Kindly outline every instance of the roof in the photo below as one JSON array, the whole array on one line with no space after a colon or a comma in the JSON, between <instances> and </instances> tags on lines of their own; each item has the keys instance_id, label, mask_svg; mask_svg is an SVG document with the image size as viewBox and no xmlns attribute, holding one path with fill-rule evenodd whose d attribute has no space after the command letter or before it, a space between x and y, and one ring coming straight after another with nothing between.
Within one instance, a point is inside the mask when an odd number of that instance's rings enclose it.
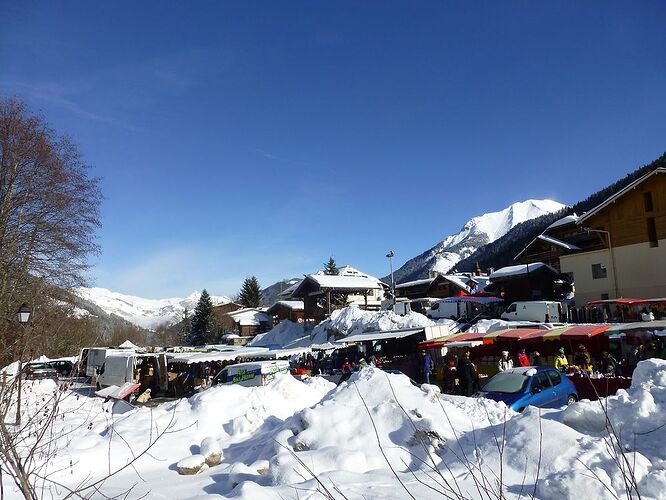
<instances>
[{"instance_id":1,"label":"roof","mask_svg":"<svg viewBox=\"0 0 666 500\"><path fill-rule=\"evenodd\" d=\"M286 298L291 296L298 286L302 281L303 280L298 280L293 284L288 287L278 294L279 297L284 297Z\"/></svg>"},{"instance_id":2,"label":"roof","mask_svg":"<svg viewBox=\"0 0 666 500\"><path fill-rule=\"evenodd\" d=\"M568 215L554 222L548 226L544 232L549 230L550 229L569 224L576 223L580 217L575 214Z\"/></svg>"},{"instance_id":3,"label":"roof","mask_svg":"<svg viewBox=\"0 0 666 500\"><path fill-rule=\"evenodd\" d=\"M577 250L582 250L578 246L568 243L548 235L542 234L537 237L537 238L552 244L565 248L565 249L574 251Z\"/></svg>"},{"instance_id":4,"label":"roof","mask_svg":"<svg viewBox=\"0 0 666 500\"><path fill-rule=\"evenodd\" d=\"M578 219L577 223L580 224L587 220L614 202L618 199L644 182L652 176L658 174L666 174L666 168L660 167L647 173L624 188L612 195L606 200L584 214Z\"/></svg>"},{"instance_id":5,"label":"roof","mask_svg":"<svg viewBox=\"0 0 666 500\"><path fill-rule=\"evenodd\" d=\"M544 269L550 270L554 274L559 275L560 273L555 269L541 262L536 262L538 263L515 265L516 266L508 266L494 271L490 276L491 281L501 278L508 278L520 276L522 275Z\"/></svg>"},{"instance_id":6,"label":"roof","mask_svg":"<svg viewBox=\"0 0 666 500\"><path fill-rule=\"evenodd\" d=\"M359 290L383 289L382 283L377 278L366 276L346 276L334 275L312 274L307 276L299 284L292 294L293 297L301 297L301 293L308 283L317 285L321 289Z\"/></svg>"},{"instance_id":7,"label":"roof","mask_svg":"<svg viewBox=\"0 0 666 500\"><path fill-rule=\"evenodd\" d=\"M268 315L273 314L277 309L281 307L286 308L291 310L302 311L304 310L304 303L301 301L289 301L285 300L283 301L279 301L272 305L266 312Z\"/></svg>"},{"instance_id":8,"label":"roof","mask_svg":"<svg viewBox=\"0 0 666 500\"><path fill-rule=\"evenodd\" d=\"M422 285L428 285L432 283L436 278L432 277L434 278L428 278L410 281L408 282L404 282L396 285L395 287L396 289Z\"/></svg>"}]
</instances>

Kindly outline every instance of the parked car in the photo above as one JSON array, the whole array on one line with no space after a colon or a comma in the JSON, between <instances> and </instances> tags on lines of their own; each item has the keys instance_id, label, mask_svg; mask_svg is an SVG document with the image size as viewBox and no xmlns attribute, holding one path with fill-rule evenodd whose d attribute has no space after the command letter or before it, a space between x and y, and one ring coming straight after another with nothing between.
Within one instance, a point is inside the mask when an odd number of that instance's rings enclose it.
<instances>
[{"instance_id":1,"label":"parked car","mask_svg":"<svg viewBox=\"0 0 666 500\"><path fill-rule=\"evenodd\" d=\"M488 380L481 391L476 393L474 397L482 397L506 403L513 410L521 412L529 405L545 408L555 408L572 404L578 400L578 394L574 386L563 373L549 367L521 367L507 370L499 373Z\"/></svg>"},{"instance_id":2,"label":"parked car","mask_svg":"<svg viewBox=\"0 0 666 500\"><path fill-rule=\"evenodd\" d=\"M58 372L59 376L64 377L69 377L74 375L74 365L71 361L67 360L54 360L43 363L48 365L54 369Z\"/></svg>"},{"instance_id":3,"label":"parked car","mask_svg":"<svg viewBox=\"0 0 666 500\"><path fill-rule=\"evenodd\" d=\"M23 377L28 380L51 379L57 380L59 376L58 371L46 362L37 362L33 363L29 363L22 367Z\"/></svg>"}]
</instances>

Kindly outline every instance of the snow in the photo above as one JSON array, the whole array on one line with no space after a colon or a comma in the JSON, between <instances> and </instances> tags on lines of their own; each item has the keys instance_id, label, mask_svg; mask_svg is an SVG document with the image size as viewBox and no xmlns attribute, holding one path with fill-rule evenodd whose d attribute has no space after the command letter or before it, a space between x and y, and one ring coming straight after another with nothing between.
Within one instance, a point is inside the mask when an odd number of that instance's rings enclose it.
<instances>
[{"instance_id":1,"label":"snow","mask_svg":"<svg viewBox=\"0 0 666 500\"><path fill-rule=\"evenodd\" d=\"M152 448L129 467L104 482L93 496L117 496L134 484L131 497L192 499L219 496L243 499L318 498L317 489L326 488L348 498L382 499L408 497L406 490L416 498L438 498L431 488L449 491L451 497L480 498L479 484L501 495L483 494L487 497L553 499L627 497L619 465L631 468L643 499L664 499L666 476L666 361L653 359L639 363L630 388L604 400L579 402L567 408L545 410L529 407L520 415L501 403L484 399L442 395L434 385L414 386L407 377L367 367L337 387L317 376L301 382L286 374L264 387L216 386L194 396L150 408L142 407L118 416L108 413L109 405L98 398L81 398L69 390L60 404L61 415L55 421L47 472L51 479L68 487L99 479L111 470L123 467L165 429ZM25 383L24 412L36 411L45 399L60 392L52 380ZM7 499L21 498L10 478L3 474L4 490ZM64 489L56 487L37 492L45 498L62 498ZM204 465L206 457L220 452L220 465ZM177 469L183 465L199 472L194 475L179 475ZM621 441L621 449L608 435L612 428Z\"/></svg>"},{"instance_id":2,"label":"snow","mask_svg":"<svg viewBox=\"0 0 666 500\"><path fill-rule=\"evenodd\" d=\"M422 254L409 260L406 264L396 270L395 275L397 281L424 276L432 270L445 274L455 267L458 262L468 257L482 246L497 240L517 225L528 220L563 209L566 205L550 200L530 200L515 203L500 211L488 213L470 219L461 229L458 233L447 237L442 241Z\"/></svg>"},{"instance_id":3,"label":"snow","mask_svg":"<svg viewBox=\"0 0 666 500\"><path fill-rule=\"evenodd\" d=\"M153 329L162 324L175 324L181 320L186 309L192 313L198 302L201 295L201 292L194 292L185 298L149 299L113 292L104 288L94 288L80 287L73 290L78 296L95 304L108 314L114 314L142 328ZM232 301L226 296L211 296L211 300L214 305L222 305Z\"/></svg>"},{"instance_id":4,"label":"snow","mask_svg":"<svg viewBox=\"0 0 666 500\"><path fill-rule=\"evenodd\" d=\"M432 326L437 324L425 316L415 312L402 316L388 310L376 311L366 311L353 306L333 311L330 318L317 325L310 331L305 331L305 323L296 323L286 320L281 322L271 330L254 338L248 345L255 346L280 346L284 348L302 347L336 341L345 337L367 332L390 331Z\"/></svg>"},{"instance_id":5,"label":"snow","mask_svg":"<svg viewBox=\"0 0 666 500\"><path fill-rule=\"evenodd\" d=\"M551 224L546 228L546 232L550 229L577 222L579 218L576 214L571 214L559 219Z\"/></svg>"},{"instance_id":6,"label":"snow","mask_svg":"<svg viewBox=\"0 0 666 500\"><path fill-rule=\"evenodd\" d=\"M546 268L550 269L555 274L559 274L559 272L546 264L539 262L536 263L516 265L504 267L493 272L490 276L491 281L495 280L499 278L504 278L518 276L539 270L539 269Z\"/></svg>"},{"instance_id":7,"label":"snow","mask_svg":"<svg viewBox=\"0 0 666 500\"><path fill-rule=\"evenodd\" d=\"M580 250L580 247L573 244L568 243L548 235L541 234L537 238L547 242L564 248L568 250Z\"/></svg>"}]
</instances>

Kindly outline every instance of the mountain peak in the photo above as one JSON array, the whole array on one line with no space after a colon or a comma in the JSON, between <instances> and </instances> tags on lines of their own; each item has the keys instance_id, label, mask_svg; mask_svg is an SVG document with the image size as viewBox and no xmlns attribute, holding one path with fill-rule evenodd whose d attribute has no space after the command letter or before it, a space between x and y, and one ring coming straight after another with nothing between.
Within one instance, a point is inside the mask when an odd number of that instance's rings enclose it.
<instances>
[{"instance_id":1,"label":"mountain peak","mask_svg":"<svg viewBox=\"0 0 666 500\"><path fill-rule=\"evenodd\" d=\"M450 271L459 261L469 256L480 247L497 240L517 225L528 220L564 209L565 205L549 199L529 199L524 201L516 202L501 210L473 217L465 223L458 233L447 237L442 241L422 254L408 261L394 273L398 282L426 277L431 270L443 273Z\"/></svg>"}]
</instances>

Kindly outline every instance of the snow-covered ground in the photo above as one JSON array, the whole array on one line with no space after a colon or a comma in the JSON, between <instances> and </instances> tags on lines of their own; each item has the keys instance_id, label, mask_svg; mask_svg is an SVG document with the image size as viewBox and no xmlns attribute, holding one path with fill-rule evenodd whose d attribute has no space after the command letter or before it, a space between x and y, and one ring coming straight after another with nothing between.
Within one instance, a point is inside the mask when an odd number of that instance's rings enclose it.
<instances>
[{"instance_id":1,"label":"snow-covered ground","mask_svg":"<svg viewBox=\"0 0 666 500\"><path fill-rule=\"evenodd\" d=\"M51 452L37 456L38 465L48 460L48 468L41 473L54 482L44 490L44 498L63 498L71 488L90 485L111 471L125 469L85 493L95 498L122 494L132 488L127 498L181 499L225 496L249 499L322 498L327 490L332 498L367 499L430 498L489 498L501 493L505 499L533 496L538 499L601 498L626 498L624 477L634 482L643 499L666 498L666 360L649 360L639 364L631 388L605 400L595 402L583 401L565 409L541 410L530 407L520 415L490 400L440 395L433 386L414 387L406 377L368 367L337 388L319 377L302 382L287 375L264 387L216 386L192 397L120 415L109 414L109 403L69 393L60 404L61 416L55 419ZM47 396L59 390L52 381L26 383L24 409L34 412ZM199 454L221 450L221 463L189 476L177 474L178 463L200 463ZM19 498L9 476L3 473L5 498ZM612 428L619 439L609 439L608 428ZM620 442L625 455L616 453Z\"/></svg>"}]
</instances>

